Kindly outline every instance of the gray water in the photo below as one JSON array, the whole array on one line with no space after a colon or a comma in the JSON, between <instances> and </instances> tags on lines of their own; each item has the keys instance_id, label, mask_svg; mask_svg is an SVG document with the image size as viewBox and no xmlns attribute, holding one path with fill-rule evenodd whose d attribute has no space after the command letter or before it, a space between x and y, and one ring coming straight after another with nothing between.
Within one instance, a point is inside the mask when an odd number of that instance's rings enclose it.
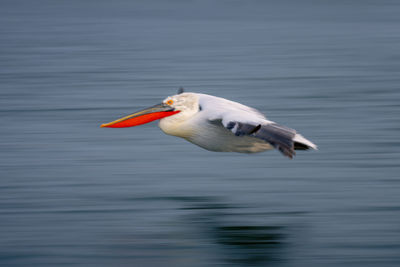
<instances>
[{"instance_id":1,"label":"gray water","mask_svg":"<svg viewBox=\"0 0 400 267\"><path fill-rule=\"evenodd\" d=\"M0 1L0 266L340 266L399 266L400 262L400 40L400 1L122 1ZM169 95L173 95L181 85L187 90L221 96L259 109L270 119L296 129L319 146L319 151L300 151L292 161L275 151L251 155L209 152L178 138L163 134L154 122L139 127L122 129L100 129L99 125L159 102Z\"/></svg>"}]
</instances>

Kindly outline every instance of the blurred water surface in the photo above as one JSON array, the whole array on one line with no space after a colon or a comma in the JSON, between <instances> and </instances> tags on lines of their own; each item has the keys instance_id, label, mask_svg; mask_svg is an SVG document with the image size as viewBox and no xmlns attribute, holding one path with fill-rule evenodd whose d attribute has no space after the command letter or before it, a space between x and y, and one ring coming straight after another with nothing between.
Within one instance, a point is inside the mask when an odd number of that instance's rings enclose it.
<instances>
[{"instance_id":1,"label":"blurred water surface","mask_svg":"<svg viewBox=\"0 0 400 267\"><path fill-rule=\"evenodd\" d=\"M400 3L396 1L132 1L17 1L0 2L0 264L6 266L231 266L400 266L400 140ZM181 86L190 91L212 94L238 101L259 109L271 119L294 128L319 145L320 151L300 152L294 160L288 160L275 151L253 155L208 152L181 139L164 135L154 123L129 129L100 129L99 125L141 108L156 104Z\"/></svg>"}]
</instances>

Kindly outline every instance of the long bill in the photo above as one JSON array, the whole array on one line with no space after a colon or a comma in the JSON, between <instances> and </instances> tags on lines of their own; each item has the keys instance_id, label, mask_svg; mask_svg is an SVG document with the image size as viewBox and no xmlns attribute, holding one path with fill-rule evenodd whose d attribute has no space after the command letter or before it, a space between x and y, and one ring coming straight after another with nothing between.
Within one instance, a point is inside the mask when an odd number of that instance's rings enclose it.
<instances>
[{"instance_id":1,"label":"long bill","mask_svg":"<svg viewBox=\"0 0 400 267\"><path fill-rule=\"evenodd\" d=\"M124 117L108 123L103 124L99 127L118 128L131 127L140 125L148 123L152 121L156 120L179 113L181 111L177 111L172 107L162 103L145 109L140 111Z\"/></svg>"}]
</instances>

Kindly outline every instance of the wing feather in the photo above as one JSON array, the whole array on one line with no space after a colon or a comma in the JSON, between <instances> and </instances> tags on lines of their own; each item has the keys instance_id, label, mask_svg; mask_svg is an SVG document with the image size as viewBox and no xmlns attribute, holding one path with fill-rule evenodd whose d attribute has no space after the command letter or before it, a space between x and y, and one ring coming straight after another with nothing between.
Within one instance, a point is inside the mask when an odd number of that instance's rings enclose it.
<instances>
[{"instance_id":1,"label":"wing feather","mask_svg":"<svg viewBox=\"0 0 400 267\"><path fill-rule=\"evenodd\" d=\"M271 145L287 157L292 158L295 154L295 148L299 149L316 148L316 146L304 138L308 143L296 140L301 136L293 129L280 125L268 120L262 113L257 110L241 104L239 103L216 97L202 94L198 94L200 105L205 106L204 111L206 111L208 120L215 123L222 123L223 126L237 136L251 136L263 140Z\"/></svg>"},{"instance_id":2,"label":"wing feather","mask_svg":"<svg viewBox=\"0 0 400 267\"><path fill-rule=\"evenodd\" d=\"M242 136L246 135L261 139L267 142L277 149L283 154L291 159L295 154L294 147L294 143L293 139L296 134L295 130L285 127L275 123L256 124L239 122L240 121L230 121L224 126L233 133L237 136Z\"/></svg>"}]
</instances>

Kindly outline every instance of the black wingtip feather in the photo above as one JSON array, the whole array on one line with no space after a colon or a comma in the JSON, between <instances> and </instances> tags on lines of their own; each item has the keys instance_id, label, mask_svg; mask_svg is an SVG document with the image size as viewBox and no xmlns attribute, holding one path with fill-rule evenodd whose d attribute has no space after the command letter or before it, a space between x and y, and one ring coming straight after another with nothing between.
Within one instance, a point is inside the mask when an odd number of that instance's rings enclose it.
<instances>
[{"instance_id":1,"label":"black wingtip feather","mask_svg":"<svg viewBox=\"0 0 400 267\"><path fill-rule=\"evenodd\" d=\"M275 147L284 155L290 158L290 159L294 159L293 158L296 154L293 148L289 148L284 146L279 146L279 145Z\"/></svg>"},{"instance_id":2,"label":"black wingtip feather","mask_svg":"<svg viewBox=\"0 0 400 267\"><path fill-rule=\"evenodd\" d=\"M261 124L260 124L254 128L250 133L249 131L249 135L256 133L261 127Z\"/></svg>"},{"instance_id":3,"label":"black wingtip feather","mask_svg":"<svg viewBox=\"0 0 400 267\"><path fill-rule=\"evenodd\" d=\"M298 142L294 142L294 149L297 150L306 150L310 149L310 147L302 143Z\"/></svg>"}]
</instances>

